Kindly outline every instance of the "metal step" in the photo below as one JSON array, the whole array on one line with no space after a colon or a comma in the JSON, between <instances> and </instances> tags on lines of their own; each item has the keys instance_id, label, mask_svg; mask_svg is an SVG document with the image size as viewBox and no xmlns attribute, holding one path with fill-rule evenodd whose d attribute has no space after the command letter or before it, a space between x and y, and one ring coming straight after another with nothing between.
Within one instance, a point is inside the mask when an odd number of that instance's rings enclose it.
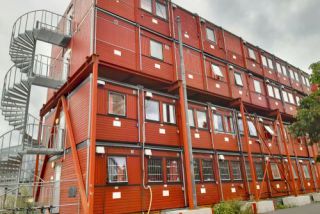
<instances>
[{"instance_id":1,"label":"metal step","mask_svg":"<svg viewBox=\"0 0 320 214\"><path fill-rule=\"evenodd\" d=\"M27 104L27 100L26 99L24 100L17 99L12 97L8 97L6 96L2 98L2 101L14 103L18 105L22 104L26 105Z\"/></svg>"},{"instance_id":2,"label":"metal step","mask_svg":"<svg viewBox=\"0 0 320 214\"><path fill-rule=\"evenodd\" d=\"M19 34L18 37L20 37L24 40L29 42L29 43L34 45L35 43L35 41L33 35L25 33L21 34Z\"/></svg>"}]
</instances>

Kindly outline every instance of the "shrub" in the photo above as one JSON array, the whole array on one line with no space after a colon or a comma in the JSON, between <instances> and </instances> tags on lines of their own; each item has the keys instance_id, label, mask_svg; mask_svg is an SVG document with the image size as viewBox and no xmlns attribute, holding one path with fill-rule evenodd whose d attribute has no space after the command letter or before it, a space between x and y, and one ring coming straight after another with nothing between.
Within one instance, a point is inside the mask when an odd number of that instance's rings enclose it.
<instances>
[{"instance_id":1,"label":"shrub","mask_svg":"<svg viewBox=\"0 0 320 214\"><path fill-rule=\"evenodd\" d=\"M247 206L243 205L240 201L225 201L227 202L222 202L214 206L214 214L252 214L251 206Z\"/></svg>"}]
</instances>

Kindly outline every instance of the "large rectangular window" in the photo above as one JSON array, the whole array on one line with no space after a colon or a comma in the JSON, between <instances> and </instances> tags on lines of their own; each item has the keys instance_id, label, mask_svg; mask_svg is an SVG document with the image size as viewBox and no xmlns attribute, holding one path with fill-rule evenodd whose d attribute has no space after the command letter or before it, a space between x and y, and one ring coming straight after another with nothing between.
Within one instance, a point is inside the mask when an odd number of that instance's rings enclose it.
<instances>
[{"instance_id":1,"label":"large rectangular window","mask_svg":"<svg viewBox=\"0 0 320 214\"><path fill-rule=\"evenodd\" d=\"M113 156L115 157L108 157L108 179L109 183L115 183L128 182L127 172L127 168L126 157L119 157Z\"/></svg>"},{"instance_id":2,"label":"large rectangular window","mask_svg":"<svg viewBox=\"0 0 320 214\"><path fill-rule=\"evenodd\" d=\"M214 30L209 28L206 28L206 32L207 38L208 40L215 43L216 41Z\"/></svg>"},{"instance_id":3,"label":"large rectangular window","mask_svg":"<svg viewBox=\"0 0 320 214\"><path fill-rule=\"evenodd\" d=\"M242 77L240 73L235 72L234 74L235 80L236 85L240 86L244 86L243 85Z\"/></svg>"},{"instance_id":4,"label":"large rectangular window","mask_svg":"<svg viewBox=\"0 0 320 214\"><path fill-rule=\"evenodd\" d=\"M291 104L295 104L295 103L292 93L288 93L289 101Z\"/></svg>"},{"instance_id":5,"label":"large rectangular window","mask_svg":"<svg viewBox=\"0 0 320 214\"><path fill-rule=\"evenodd\" d=\"M223 160L219 161L219 168L221 180L230 180L229 162L228 161L224 161Z\"/></svg>"},{"instance_id":6,"label":"large rectangular window","mask_svg":"<svg viewBox=\"0 0 320 214\"><path fill-rule=\"evenodd\" d=\"M109 114L111 114L121 116L125 116L126 114L126 106L125 95L118 93L113 92L109 92Z\"/></svg>"},{"instance_id":7,"label":"large rectangular window","mask_svg":"<svg viewBox=\"0 0 320 214\"><path fill-rule=\"evenodd\" d=\"M152 13L152 0L141 0L141 8L151 13Z\"/></svg>"},{"instance_id":8,"label":"large rectangular window","mask_svg":"<svg viewBox=\"0 0 320 214\"><path fill-rule=\"evenodd\" d=\"M276 61L276 65L278 73L282 74L281 65L277 62Z\"/></svg>"},{"instance_id":9,"label":"large rectangular window","mask_svg":"<svg viewBox=\"0 0 320 214\"><path fill-rule=\"evenodd\" d=\"M214 64L211 64L211 67L215 77L216 76L223 78L224 77L220 67Z\"/></svg>"},{"instance_id":10,"label":"large rectangular window","mask_svg":"<svg viewBox=\"0 0 320 214\"><path fill-rule=\"evenodd\" d=\"M273 62L269 57L268 59L268 65L270 69L274 69Z\"/></svg>"},{"instance_id":11,"label":"large rectangular window","mask_svg":"<svg viewBox=\"0 0 320 214\"><path fill-rule=\"evenodd\" d=\"M267 60L265 56L261 56L262 58L262 62L263 66L268 67Z\"/></svg>"},{"instance_id":12,"label":"large rectangular window","mask_svg":"<svg viewBox=\"0 0 320 214\"><path fill-rule=\"evenodd\" d=\"M248 123L249 132L250 136L258 137L257 136L257 131L253 122L251 121L247 121Z\"/></svg>"},{"instance_id":13,"label":"large rectangular window","mask_svg":"<svg viewBox=\"0 0 320 214\"><path fill-rule=\"evenodd\" d=\"M254 50L250 48L248 48L249 57L252 59L256 60L256 56Z\"/></svg>"},{"instance_id":14,"label":"large rectangular window","mask_svg":"<svg viewBox=\"0 0 320 214\"><path fill-rule=\"evenodd\" d=\"M262 93L260 81L256 80L253 80L255 92L260 93Z\"/></svg>"},{"instance_id":15,"label":"large rectangular window","mask_svg":"<svg viewBox=\"0 0 320 214\"><path fill-rule=\"evenodd\" d=\"M290 76L291 79L295 80L295 77L293 72L290 68L289 70Z\"/></svg>"},{"instance_id":16,"label":"large rectangular window","mask_svg":"<svg viewBox=\"0 0 320 214\"><path fill-rule=\"evenodd\" d=\"M222 116L217 114L213 114L214 130L217 131L224 132L224 130Z\"/></svg>"},{"instance_id":17,"label":"large rectangular window","mask_svg":"<svg viewBox=\"0 0 320 214\"><path fill-rule=\"evenodd\" d=\"M203 180L206 181L212 181L214 180L213 167L212 160L202 160L202 164Z\"/></svg>"},{"instance_id":18,"label":"large rectangular window","mask_svg":"<svg viewBox=\"0 0 320 214\"><path fill-rule=\"evenodd\" d=\"M147 120L158 121L160 120L159 109L159 103L158 101L150 100L145 100L145 104L146 118Z\"/></svg>"},{"instance_id":19,"label":"large rectangular window","mask_svg":"<svg viewBox=\"0 0 320 214\"><path fill-rule=\"evenodd\" d=\"M243 122L242 119L238 119L238 128L240 133L243 134L244 130Z\"/></svg>"},{"instance_id":20,"label":"large rectangular window","mask_svg":"<svg viewBox=\"0 0 320 214\"><path fill-rule=\"evenodd\" d=\"M274 94L276 99L281 100L280 93L279 89L275 87L273 88L274 90Z\"/></svg>"},{"instance_id":21,"label":"large rectangular window","mask_svg":"<svg viewBox=\"0 0 320 214\"><path fill-rule=\"evenodd\" d=\"M267 85L268 94L270 97L274 97L273 87L271 85Z\"/></svg>"},{"instance_id":22,"label":"large rectangular window","mask_svg":"<svg viewBox=\"0 0 320 214\"><path fill-rule=\"evenodd\" d=\"M234 128L233 117L231 116L224 116L225 126L225 131L228 133L234 133Z\"/></svg>"},{"instance_id":23,"label":"large rectangular window","mask_svg":"<svg viewBox=\"0 0 320 214\"><path fill-rule=\"evenodd\" d=\"M148 181L151 182L162 182L163 180L162 163L162 159L150 158L148 161Z\"/></svg>"},{"instance_id":24,"label":"large rectangular window","mask_svg":"<svg viewBox=\"0 0 320 214\"><path fill-rule=\"evenodd\" d=\"M283 98L285 102L289 102L288 95L289 94L285 91L282 91Z\"/></svg>"},{"instance_id":25,"label":"large rectangular window","mask_svg":"<svg viewBox=\"0 0 320 214\"><path fill-rule=\"evenodd\" d=\"M258 180L262 180L264 175L264 173L263 164L260 162L255 162L255 164L256 176Z\"/></svg>"},{"instance_id":26,"label":"large rectangular window","mask_svg":"<svg viewBox=\"0 0 320 214\"><path fill-rule=\"evenodd\" d=\"M175 106L170 104L163 103L163 121L166 123L174 124L176 123L175 112Z\"/></svg>"},{"instance_id":27,"label":"large rectangular window","mask_svg":"<svg viewBox=\"0 0 320 214\"><path fill-rule=\"evenodd\" d=\"M201 180L200 173L200 166L199 159L194 159L194 169L195 181L199 181Z\"/></svg>"},{"instance_id":28,"label":"large rectangular window","mask_svg":"<svg viewBox=\"0 0 320 214\"><path fill-rule=\"evenodd\" d=\"M296 72L294 72L295 80L298 82L300 82L298 73Z\"/></svg>"},{"instance_id":29,"label":"large rectangular window","mask_svg":"<svg viewBox=\"0 0 320 214\"><path fill-rule=\"evenodd\" d=\"M151 56L158 59L163 60L163 48L162 43L154 41L155 40L150 40L150 52Z\"/></svg>"},{"instance_id":30,"label":"large rectangular window","mask_svg":"<svg viewBox=\"0 0 320 214\"><path fill-rule=\"evenodd\" d=\"M242 180L242 176L241 171L240 162L238 161L232 161L231 164L232 172L233 176L233 180Z\"/></svg>"},{"instance_id":31,"label":"large rectangular window","mask_svg":"<svg viewBox=\"0 0 320 214\"><path fill-rule=\"evenodd\" d=\"M287 76L287 70L285 66L283 64L282 68L282 72L284 76Z\"/></svg>"},{"instance_id":32,"label":"large rectangular window","mask_svg":"<svg viewBox=\"0 0 320 214\"><path fill-rule=\"evenodd\" d=\"M297 179L298 177L296 173L296 171L293 165L292 166L293 175L294 179Z\"/></svg>"},{"instance_id":33,"label":"large rectangular window","mask_svg":"<svg viewBox=\"0 0 320 214\"><path fill-rule=\"evenodd\" d=\"M167 182L180 182L180 163L178 159L167 159L166 163L167 173Z\"/></svg>"},{"instance_id":34,"label":"large rectangular window","mask_svg":"<svg viewBox=\"0 0 320 214\"><path fill-rule=\"evenodd\" d=\"M194 118L193 110L192 109L188 109L188 118L189 126L194 127L195 127Z\"/></svg>"},{"instance_id":35,"label":"large rectangular window","mask_svg":"<svg viewBox=\"0 0 320 214\"><path fill-rule=\"evenodd\" d=\"M306 165L302 165L303 170L305 179L310 179L310 175L308 166Z\"/></svg>"},{"instance_id":36,"label":"large rectangular window","mask_svg":"<svg viewBox=\"0 0 320 214\"><path fill-rule=\"evenodd\" d=\"M159 2L156 2L156 15L166 20L167 18L167 10L166 5L163 4Z\"/></svg>"},{"instance_id":37,"label":"large rectangular window","mask_svg":"<svg viewBox=\"0 0 320 214\"><path fill-rule=\"evenodd\" d=\"M281 177L279 169L277 164L275 163L271 163L271 168L273 179L281 179Z\"/></svg>"},{"instance_id":38,"label":"large rectangular window","mask_svg":"<svg viewBox=\"0 0 320 214\"><path fill-rule=\"evenodd\" d=\"M207 117L207 116L206 112L198 111L196 111L197 116L198 128L204 128L204 129L208 128Z\"/></svg>"},{"instance_id":39,"label":"large rectangular window","mask_svg":"<svg viewBox=\"0 0 320 214\"><path fill-rule=\"evenodd\" d=\"M309 88L310 87L310 83L309 78L306 77L305 80L306 80L306 84Z\"/></svg>"}]
</instances>

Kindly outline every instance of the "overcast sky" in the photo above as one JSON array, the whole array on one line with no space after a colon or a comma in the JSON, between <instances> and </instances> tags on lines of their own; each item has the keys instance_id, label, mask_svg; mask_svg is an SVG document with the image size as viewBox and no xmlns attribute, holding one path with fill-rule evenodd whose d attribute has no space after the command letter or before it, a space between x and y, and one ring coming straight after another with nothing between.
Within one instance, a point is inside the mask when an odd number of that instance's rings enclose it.
<instances>
[{"instance_id":1,"label":"overcast sky","mask_svg":"<svg viewBox=\"0 0 320 214\"><path fill-rule=\"evenodd\" d=\"M240 36L245 40L261 47L296 66L306 71L311 63L320 60L320 14L319 10L320 6L320 0L174 0L172 1L224 28ZM45 9L59 13L63 13L70 0L11 0L4 3L0 9L0 88L2 89L4 75L12 65L8 52L10 38L13 23L18 17L26 12L39 9ZM40 88L34 88L31 103L31 111L38 116L38 111L44 100L45 91ZM0 134L9 128L1 116L0 119Z\"/></svg>"}]
</instances>

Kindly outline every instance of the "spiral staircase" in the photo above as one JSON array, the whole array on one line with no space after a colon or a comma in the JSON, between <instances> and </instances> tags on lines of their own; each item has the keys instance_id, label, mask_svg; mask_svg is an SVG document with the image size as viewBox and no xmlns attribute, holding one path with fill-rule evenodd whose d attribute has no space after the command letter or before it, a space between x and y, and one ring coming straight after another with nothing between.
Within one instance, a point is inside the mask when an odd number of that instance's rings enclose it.
<instances>
[{"instance_id":1,"label":"spiral staircase","mask_svg":"<svg viewBox=\"0 0 320 214\"><path fill-rule=\"evenodd\" d=\"M37 42L40 41L64 48L66 48L71 38L71 20L66 17L44 10L38 10L24 14L18 18L13 27L9 51L13 65L5 75L1 101L1 112L7 122L14 128L0 136L0 186L4 183L19 183L21 170L22 163L25 155L49 155L61 154L63 150L55 146L48 148L49 142L60 136L63 131L55 127L40 125L38 120L28 113L29 103L32 85L55 89L57 89L63 85L67 78L68 62L59 59L55 59L42 55L35 55ZM54 146L54 143L49 144Z\"/></svg>"}]
</instances>

